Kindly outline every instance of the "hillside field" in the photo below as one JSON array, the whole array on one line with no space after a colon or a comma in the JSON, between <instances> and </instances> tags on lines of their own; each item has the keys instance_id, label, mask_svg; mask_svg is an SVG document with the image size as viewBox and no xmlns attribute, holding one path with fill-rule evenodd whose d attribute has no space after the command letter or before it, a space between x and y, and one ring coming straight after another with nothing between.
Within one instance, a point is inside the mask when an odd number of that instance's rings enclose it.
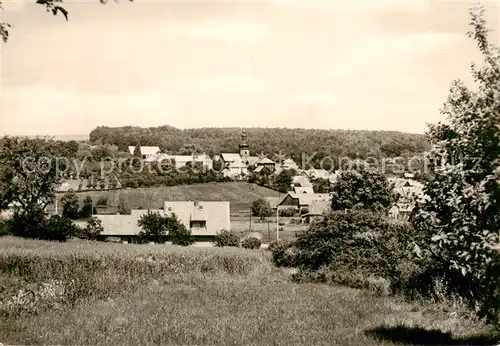
<instances>
[{"instance_id":1,"label":"hillside field","mask_svg":"<svg viewBox=\"0 0 500 346\"><path fill-rule=\"evenodd\" d=\"M100 197L104 196L108 198L108 205L116 207L121 196L131 208L157 209L163 208L163 202L167 200L229 201L231 215L248 215L250 208L252 202L260 197L275 197L284 195L276 191L263 187L257 185L244 182L230 182L226 183L210 183L164 187L113 190L105 191L91 191L77 192L78 197L82 200L87 196L91 196L95 204ZM57 197L59 201L65 193L58 193Z\"/></svg>"},{"instance_id":2,"label":"hillside field","mask_svg":"<svg viewBox=\"0 0 500 346\"><path fill-rule=\"evenodd\" d=\"M231 248L182 248L173 246L117 244L76 241L58 243L2 237L0 242L0 343L7 345L25 344L78 345L142 345L146 344L207 345L219 344L288 345L373 345L416 344L491 345L497 340L486 328L458 306L437 306L424 303L407 303L396 297L388 297L369 291L322 284L297 284L290 281L288 272L274 267L269 260L269 251Z\"/></svg>"}]
</instances>

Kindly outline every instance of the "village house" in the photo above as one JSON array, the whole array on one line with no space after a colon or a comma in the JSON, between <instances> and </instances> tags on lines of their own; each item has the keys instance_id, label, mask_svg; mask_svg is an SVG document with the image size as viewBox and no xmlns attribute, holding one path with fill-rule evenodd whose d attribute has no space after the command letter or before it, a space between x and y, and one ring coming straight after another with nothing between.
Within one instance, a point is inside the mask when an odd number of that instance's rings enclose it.
<instances>
[{"instance_id":1,"label":"village house","mask_svg":"<svg viewBox=\"0 0 500 346\"><path fill-rule=\"evenodd\" d=\"M145 159L155 154L160 153L160 148L157 146L140 146L140 150L142 158ZM132 156L133 155L135 150L135 146L128 146L129 152Z\"/></svg>"},{"instance_id":2,"label":"village house","mask_svg":"<svg viewBox=\"0 0 500 346\"><path fill-rule=\"evenodd\" d=\"M320 201L329 201L331 198L330 194L309 193L305 192L300 193L292 192L288 192L280 202L279 201L278 207L279 209L294 208L299 213L302 209L309 209L313 202Z\"/></svg>"},{"instance_id":3,"label":"village house","mask_svg":"<svg viewBox=\"0 0 500 346\"><path fill-rule=\"evenodd\" d=\"M328 171L324 169L310 169L306 170L303 170L300 174L306 177L311 181L315 180L320 178L328 180L331 175L332 174Z\"/></svg>"},{"instance_id":4,"label":"village house","mask_svg":"<svg viewBox=\"0 0 500 346\"><path fill-rule=\"evenodd\" d=\"M416 198L420 198L424 197L423 184L411 179L396 178L388 178L389 183L393 185L393 190L399 197L397 203L391 207L389 211L389 215L394 218L398 219L407 220L409 217L414 207Z\"/></svg>"},{"instance_id":5,"label":"village house","mask_svg":"<svg viewBox=\"0 0 500 346\"><path fill-rule=\"evenodd\" d=\"M292 169L297 171L299 170L299 166L295 163L295 161L289 158L287 159L285 159L281 164L277 163L276 164L276 169L286 170L290 170Z\"/></svg>"},{"instance_id":6,"label":"village house","mask_svg":"<svg viewBox=\"0 0 500 346\"><path fill-rule=\"evenodd\" d=\"M145 159L145 163L161 162L165 163L169 160L173 161L176 169L181 169L179 168L185 167L189 164L193 167L199 163L204 169L211 170L213 169L213 162L211 158L207 155L205 153L201 154L183 155L172 155L161 153L156 154L152 155Z\"/></svg>"},{"instance_id":7,"label":"village house","mask_svg":"<svg viewBox=\"0 0 500 346\"><path fill-rule=\"evenodd\" d=\"M312 187L313 185L307 177L302 175L298 175L293 177L293 181L292 182L293 186L304 187Z\"/></svg>"}]
</instances>

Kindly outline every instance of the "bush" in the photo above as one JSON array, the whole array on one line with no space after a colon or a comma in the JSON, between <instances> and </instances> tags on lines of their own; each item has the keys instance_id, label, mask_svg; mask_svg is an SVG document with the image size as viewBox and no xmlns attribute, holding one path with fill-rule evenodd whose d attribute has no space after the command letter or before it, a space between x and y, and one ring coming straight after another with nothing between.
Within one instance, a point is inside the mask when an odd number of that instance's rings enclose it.
<instances>
[{"instance_id":1,"label":"bush","mask_svg":"<svg viewBox=\"0 0 500 346\"><path fill-rule=\"evenodd\" d=\"M54 215L44 222L43 228L39 236L39 239L46 240L53 240L63 242L70 238L79 233L79 229L70 219L63 216Z\"/></svg>"},{"instance_id":2,"label":"bush","mask_svg":"<svg viewBox=\"0 0 500 346\"><path fill-rule=\"evenodd\" d=\"M284 209L279 209L278 215L281 217L291 217L295 215L296 213L296 209L294 208L282 208Z\"/></svg>"},{"instance_id":3,"label":"bush","mask_svg":"<svg viewBox=\"0 0 500 346\"><path fill-rule=\"evenodd\" d=\"M268 249L272 254L272 260L275 265L279 267L294 267L296 263L297 251L294 240L283 240L285 241L274 242L270 244Z\"/></svg>"},{"instance_id":4,"label":"bush","mask_svg":"<svg viewBox=\"0 0 500 346\"><path fill-rule=\"evenodd\" d=\"M241 246L246 249L259 249L261 246L261 240L255 237L249 237L245 239L242 242Z\"/></svg>"},{"instance_id":5,"label":"bush","mask_svg":"<svg viewBox=\"0 0 500 346\"><path fill-rule=\"evenodd\" d=\"M108 198L106 196L103 196L99 197L99 198L96 203L97 206L107 206L108 202Z\"/></svg>"},{"instance_id":6,"label":"bush","mask_svg":"<svg viewBox=\"0 0 500 346\"><path fill-rule=\"evenodd\" d=\"M234 232L227 230L221 230L215 237L214 246L219 247L238 247L239 245L239 238Z\"/></svg>"},{"instance_id":7,"label":"bush","mask_svg":"<svg viewBox=\"0 0 500 346\"><path fill-rule=\"evenodd\" d=\"M121 196L118 203L118 213L123 215L127 215L131 214L131 209L126 203L125 201Z\"/></svg>"},{"instance_id":8,"label":"bush","mask_svg":"<svg viewBox=\"0 0 500 346\"><path fill-rule=\"evenodd\" d=\"M300 213L302 215L307 214L309 213L309 209L307 208L301 208Z\"/></svg>"},{"instance_id":9,"label":"bush","mask_svg":"<svg viewBox=\"0 0 500 346\"><path fill-rule=\"evenodd\" d=\"M383 214L362 210L349 210L345 212L335 211L323 216L308 229L297 234L295 240L271 245L273 262L278 266L288 267L292 266L300 268L303 273L314 276L326 271L329 280L344 284L349 281L358 288L361 278L374 278L386 280L391 283L391 290L407 290L413 277L421 273L423 266L417 260L413 252L413 244L418 239L418 235L409 223L391 220Z\"/></svg>"},{"instance_id":10,"label":"bush","mask_svg":"<svg viewBox=\"0 0 500 346\"><path fill-rule=\"evenodd\" d=\"M88 218L92 216L93 212L93 202L91 197L90 196L86 196L83 201L83 203L80 212L80 217L83 218Z\"/></svg>"},{"instance_id":11,"label":"bush","mask_svg":"<svg viewBox=\"0 0 500 346\"><path fill-rule=\"evenodd\" d=\"M62 216L63 216L70 219L77 219L79 216L79 202L78 197L77 197L75 192L71 189L61 198L62 212Z\"/></svg>"}]
</instances>

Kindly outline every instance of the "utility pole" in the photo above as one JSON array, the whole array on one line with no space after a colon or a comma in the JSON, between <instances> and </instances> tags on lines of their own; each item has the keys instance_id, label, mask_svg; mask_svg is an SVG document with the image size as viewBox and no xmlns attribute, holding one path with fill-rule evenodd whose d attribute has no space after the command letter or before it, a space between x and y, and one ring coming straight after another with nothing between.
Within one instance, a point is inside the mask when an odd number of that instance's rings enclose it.
<instances>
[{"instance_id":1,"label":"utility pole","mask_svg":"<svg viewBox=\"0 0 500 346\"><path fill-rule=\"evenodd\" d=\"M269 242L270 244L271 240L270 236L271 238L270 233L270 225L269 221L267 221L268 227L267 226L268 230L268 235Z\"/></svg>"},{"instance_id":2,"label":"utility pole","mask_svg":"<svg viewBox=\"0 0 500 346\"><path fill-rule=\"evenodd\" d=\"M276 239L278 243L279 241L279 209L277 206L276 219Z\"/></svg>"}]
</instances>

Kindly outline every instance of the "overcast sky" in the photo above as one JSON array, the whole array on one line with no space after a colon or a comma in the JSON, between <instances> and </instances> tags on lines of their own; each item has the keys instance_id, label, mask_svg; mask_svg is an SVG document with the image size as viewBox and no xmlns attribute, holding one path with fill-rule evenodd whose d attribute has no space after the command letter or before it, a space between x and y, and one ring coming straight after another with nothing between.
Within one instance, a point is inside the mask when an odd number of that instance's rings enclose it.
<instances>
[{"instance_id":1,"label":"overcast sky","mask_svg":"<svg viewBox=\"0 0 500 346\"><path fill-rule=\"evenodd\" d=\"M392 130L421 133L426 129L426 123L442 120L439 110L446 97L451 80L457 78L470 80L469 63L479 57L473 41L466 37L469 2L441 2L406 0L344 0L194 1L140 0L101 5L96 1L65 2L69 13L69 21L53 16L32 1L4 0L3 20L13 24L10 41L2 46L2 95L1 134L86 134L98 125L117 126L129 125L148 126L170 125L182 128L239 126L246 127L287 127ZM496 1L487 2L489 27L495 30L491 37L498 43L497 30L500 12Z\"/></svg>"}]
</instances>

